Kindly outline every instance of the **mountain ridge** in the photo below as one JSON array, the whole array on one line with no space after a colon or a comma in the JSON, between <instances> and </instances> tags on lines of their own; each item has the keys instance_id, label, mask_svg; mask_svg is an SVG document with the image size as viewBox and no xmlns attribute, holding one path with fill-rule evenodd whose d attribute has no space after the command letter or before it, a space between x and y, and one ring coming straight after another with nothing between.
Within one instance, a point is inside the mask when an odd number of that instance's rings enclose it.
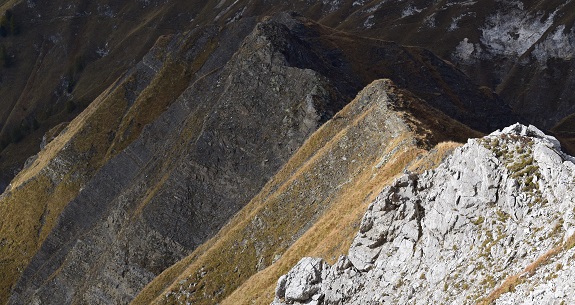
<instances>
[{"instance_id":1,"label":"mountain ridge","mask_svg":"<svg viewBox=\"0 0 575 305\"><path fill-rule=\"evenodd\" d=\"M67 300L70 292L74 302L121 299L130 300L147 282L208 239L264 185L313 130L335 114L367 80L387 75L440 109L473 126L483 125L485 115L493 116L489 124L501 125L513 118L512 113L496 98L477 88L459 71L430 53L418 48L404 48L392 43L354 38L365 43L365 54L350 46L354 36L337 37L335 32L295 14L280 14L256 26L253 19L245 18L226 28L208 27L160 39L157 47L131 72L122 78L68 126L67 130L45 147L48 153L57 142L70 154L71 161L57 153L46 156L42 153L13 182L16 189L6 191L6 201L32 190L19 181L35 180L45 162L53 162L57 174L52 184L65 190L68 197L61 198L48 187L36 193L59 201L58 210L48 206L49 225L43 226L45 212L33 205L22 203L29 211L38 214L37 218L22 220L28 234L34 234L39 224L47 234L34 245L28 245L28 256L10 258L11 266L27 265L11 297L13 303L26 303L33 299ZM73 169L79 155L88 160L89 169ZM101 281L104 288L95 290L81 281ZM348 43L334 54L327 52L339 41ZM227 44L213 44L211 38L228 36ZM402 67L417 71L412 79L404 77ZM3 231L11 235L17 222L8 222ZM10 238L10 245L18 245L25 235ZM348 74L349 70L366 70L362 75ZM80 273L77 264L93 267ZM75 130L80 132L70 139L66 134ZM94 269L96 256L104 262ZM161 104L149 96L164 97ZM223 68L219 68L225 58L230 58ZM454 135L448 125L444 133ZM164 248L149 247L159 242ZM484 101L480 109L475 101ZM147 236L134 240L129 236ZM6 276L6 285L14 285ZM173 82L173 75L183 75ZM9 246L7 256L15 251ZM370 65L379 69L366 69ZM70 245L59 249L60 244Z\"/></svg>"},{"instance_id":2,"label":"mountain ridge","mask_svg":"<svg viewBox=\"0 0 575 305\"><path fill-rule=\"evenodd\" d=\"M264 271L273 273L284 268L300 254L310 251L326 251L336 255L347 241L343 244L332 245L329 240L323 245L316 239L325 234L336 236L331 242L338 243L342 234L334 219L349 218L358 220L358 214L362 213L367 199L383 184L406 167L416 167L416 156L448 139L458 139L456 136L480 134L457 123L407 92L398 88L389 80L377 80L364 89L353 102L347 106L330 121L321 127L302 147L278 174L282 179L274 178L209 244L182 261L190 267L174 266L182 271L174 275L170 270L166 271L168 279L161 276L145 288L132 304L212 303L233 304L266 303L260 297L266 297L269 290L263 291L261 285L249 283L260 269L255 267L260 265L257 252L263 257ZM237 274L243 278L247 272L251 277L244 282L244 289L253 290L248 294L227 297L241 281L232 276ZM420 133L421 129L441 130L445 126L451 126L450 133ZM345 230L348 240L354 227L352 220L347 219ZM295 162L301 164L295 174L290 175ZM305 158L311 147L316 147L312 156ZM162 286L167 282L169 286L160 289L155 285ZM321 138L328 143L317 145ZM345 196L345 191L350 191L353 195ZM438 119L425 121L430 116ZM413 140L412 135L416 136L421 141ZM155 295L147 296L151 291L155 291Z\"/></svg>"},{"instance_id":3,"label":"mountain ridge","mask_svg":"<svg viewBox=\"0 0 575 305\"><path fill-rule=\"evenodd\" d=\"M287 272L303 256L320 256L332 263L349 248L367 205L402 171L422 172L438 166L460 144L518 121L553 130L567 152L573 146L572 71L573 1L518 1L456 2L314 1L286 3L279 1L151 1L68 2L3 1L0 8L10 9L0 16L0 59L6 66L0 67L0 117L6 118L0 127L0 188L7 186L0 199L0 303L83 304L172 304L177 303L270 304L278 276ZM496 142L480 142L495 154L499 167L494 173L510 172L522 191L535 193L545 171L537 169L525 151L500 150L524 135L512 136ZM488 289L504 277L479 279L483 274L476 275L480 292L490 300ZM500 246L481 234L478 243L499 253L479 255L499 260ZM519 284L507 285L514 277L510 274L497 292L515 286L530 298L529 291ZM534 278L554 275L552 268L545 264ZM461 289L446 278L449 293ZM516 127L544 137L536 129ZM352 268L342 261L340 269ZM408 290L397 299L411 296Z\"/></svg>"},{"instance_id":4,"label":"mountain ridge","mask_svg":"<svg viewBox=\"0 0 575 305\"><path fill-rule=\"evenodd\" d=\"M294 11L339 31L429 49L443 58L450 60L477 83L499 93L520 115L541 128L551 129L567 114L573 111L569 90L572 85L572 43L573 5L570 1L525 2L491 1L479 5L475 2L451 2L429 3L423 0L394 4L382 1L328 1L287 3L279 1L139 1L127 4L115 1L100 3L66 3L58 1L47 4L34 1L3 1L0 7L11 11L20 30L18 35L3 37L3 45L14 63L0 71L0 77L10 81L0 82L3 106L0 117L6 118L0 131L3 150L0 154L1 186L7 185L17 171L21 169L27 157L36 153L44 133L62 122L70 121L108 86L140 60L159 37L213 24L219 27L229 26L245 18L256 18L261 21L282 11ZM537 24L545 25L542 32L537 31Z\"/></svg>"}]
</instances>

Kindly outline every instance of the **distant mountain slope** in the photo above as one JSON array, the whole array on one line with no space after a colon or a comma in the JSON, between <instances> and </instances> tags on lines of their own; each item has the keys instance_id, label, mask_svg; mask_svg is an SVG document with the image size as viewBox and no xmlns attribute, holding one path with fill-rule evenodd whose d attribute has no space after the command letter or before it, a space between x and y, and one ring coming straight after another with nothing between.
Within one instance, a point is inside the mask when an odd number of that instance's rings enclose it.
<instances>
[{"instance_id":1,"label":"distant mountain slope","mask_svg":"<svg viewBox=\"0 0 575 305\"><path fill-rule=\"evenodd\" d=\"M332 267L320 259L304 258L286 275L279 279L274 304L366 304L379 303L412 304L447 303L468 304L492 304L496 299L498 304L573 304L573 272L571 264L575 251L574 204L575 158L562 153L558 141L535 128L517 124L483 138L470 140L467 144L455 150L437 169L421 174L406 174L384 189L367 210L347 256L341 256Z\"/></svg>"},{"instance_id":2,"label":"distant mountain slope","mask_svg":"<svg viewBox=\"0 0 575 305\"><path fill-rule=\"evenodd\" d=\"M9 64L0 68L0 170L0 187L4 187L22 166L27 157L37 152L44 133L61 122L69 122L122 74L139 62L160 35L187 31L210 24L231 25L244 18L264 18L281 11L296 11L329 27L363 36L392 41L402 44L424 47L451 61L466 72L476 82L498 92L522 116L541 127L550 129L565 116L575 112L571 90L574 86L572 55L575 38L573 29L575 5L573 1L437 1L418 0L398 2L388 1L247 1L243 0L179 1L137 1L133 2L109 1L100 2L72 1L28 1L4 1L0 3L0 15L9 10L17 30L0 39L0 48Z\"/></svg>"}]
</instances>

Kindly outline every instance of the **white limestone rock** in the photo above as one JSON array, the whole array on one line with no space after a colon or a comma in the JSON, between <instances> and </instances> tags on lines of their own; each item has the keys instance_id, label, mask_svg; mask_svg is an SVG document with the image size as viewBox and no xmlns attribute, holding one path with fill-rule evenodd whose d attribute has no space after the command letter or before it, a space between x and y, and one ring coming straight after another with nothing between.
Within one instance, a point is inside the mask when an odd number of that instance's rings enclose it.
<instances>
[{"instance_id":1,"label":"white limestone rock","mask_svg":"<svg viewBox=\"0 0 575 305\"><path fill-rule=\"evenodd\" d=\"M282 276L273 304L398 304L474 304L488 295L510 275L521 275L522 280L512 292L505 293L497 300L497 304L575 304L575 297L571 292L575 285L575 271L568 267L575 254L575 250L564 247L553 259L545 260L534 273L526 273L526 268L550 250L567 242L575 231L575 165L572 157L564 154L558 141L534 127L516 124L480 139L470 139L467 144L456 150L438 168L419 175L406 174L384 189L368 208L347 256L342 256L334 266L327 265L320 259L303 259L287 275L289 285ZM287 288L290 284L294 292L288 297Z\"/></svg>"},{"instance_id":2,"label":"white limestone rock","mask_svg":"<svg viewBox=\"0 0 575 305\"><path fill-rule=\"evenodd\" d=\"M322 272L325 268L326 264L322 259L314 258L304 258L286 275L281 277L278 281L276 292L276 296L288 302L303 301L312 300L315 295L320 291L320 284L322 277ZM317 295L316 300L321 296Z\"/></svg>"}]
</instances>

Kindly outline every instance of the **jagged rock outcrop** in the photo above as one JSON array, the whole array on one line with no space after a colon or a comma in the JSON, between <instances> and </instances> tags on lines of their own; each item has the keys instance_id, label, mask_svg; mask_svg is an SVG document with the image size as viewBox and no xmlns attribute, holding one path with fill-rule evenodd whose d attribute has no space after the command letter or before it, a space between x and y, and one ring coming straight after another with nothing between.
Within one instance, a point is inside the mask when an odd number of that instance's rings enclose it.
<instances>
[{"instance_id":1,"label":"jagged rock outcrop","mask_svg":"<svg viewBox=\"0 0 575 305\"><path fill-rule=\"evenodd\" d=\"M497 304L544 303L549 304L574 303L572 268L567 268L575 251L573 247L575 192L575 158L563 153L558 141L533 127L516 124L482 138L469 140L467 144L458 149L437 168L420 174L406 174L381 192L365 214L347 256L342 256L332 267L319 258L304 258L290 271L278 280L274 304L432 304L449 303L464 304L487 303L497 300Z\"/></svg>"}]
</instances>

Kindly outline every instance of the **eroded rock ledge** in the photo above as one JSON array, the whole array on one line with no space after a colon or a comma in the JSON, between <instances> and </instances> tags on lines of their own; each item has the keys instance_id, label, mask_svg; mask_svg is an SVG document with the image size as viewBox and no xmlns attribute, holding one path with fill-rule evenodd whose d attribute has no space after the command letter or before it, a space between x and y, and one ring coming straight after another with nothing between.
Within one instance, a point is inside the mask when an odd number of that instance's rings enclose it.
<instances>
[{"instance_id":1,"label":"eroded rock ledge","mask_svg":"<svg viewBox=\"0 0 575 305\"><path fill-rule=\"evenodd\" d=\"M563 153L558 141L532 126L516 124L479 139L470 139L467 144L458 149L436 169L420 174L406 174L382 191L366 212L347 256L342 256L332 267L320 258L304 258L285 275L278 280L274 304L438 304L442 303L469 304L496 299L498 304L539 303L555 304L575 302L573 293L575 272L568 268L575 254L569 238L575 232L574 203L575 169L574 158Z\"/></svg>"}]
</instances>

